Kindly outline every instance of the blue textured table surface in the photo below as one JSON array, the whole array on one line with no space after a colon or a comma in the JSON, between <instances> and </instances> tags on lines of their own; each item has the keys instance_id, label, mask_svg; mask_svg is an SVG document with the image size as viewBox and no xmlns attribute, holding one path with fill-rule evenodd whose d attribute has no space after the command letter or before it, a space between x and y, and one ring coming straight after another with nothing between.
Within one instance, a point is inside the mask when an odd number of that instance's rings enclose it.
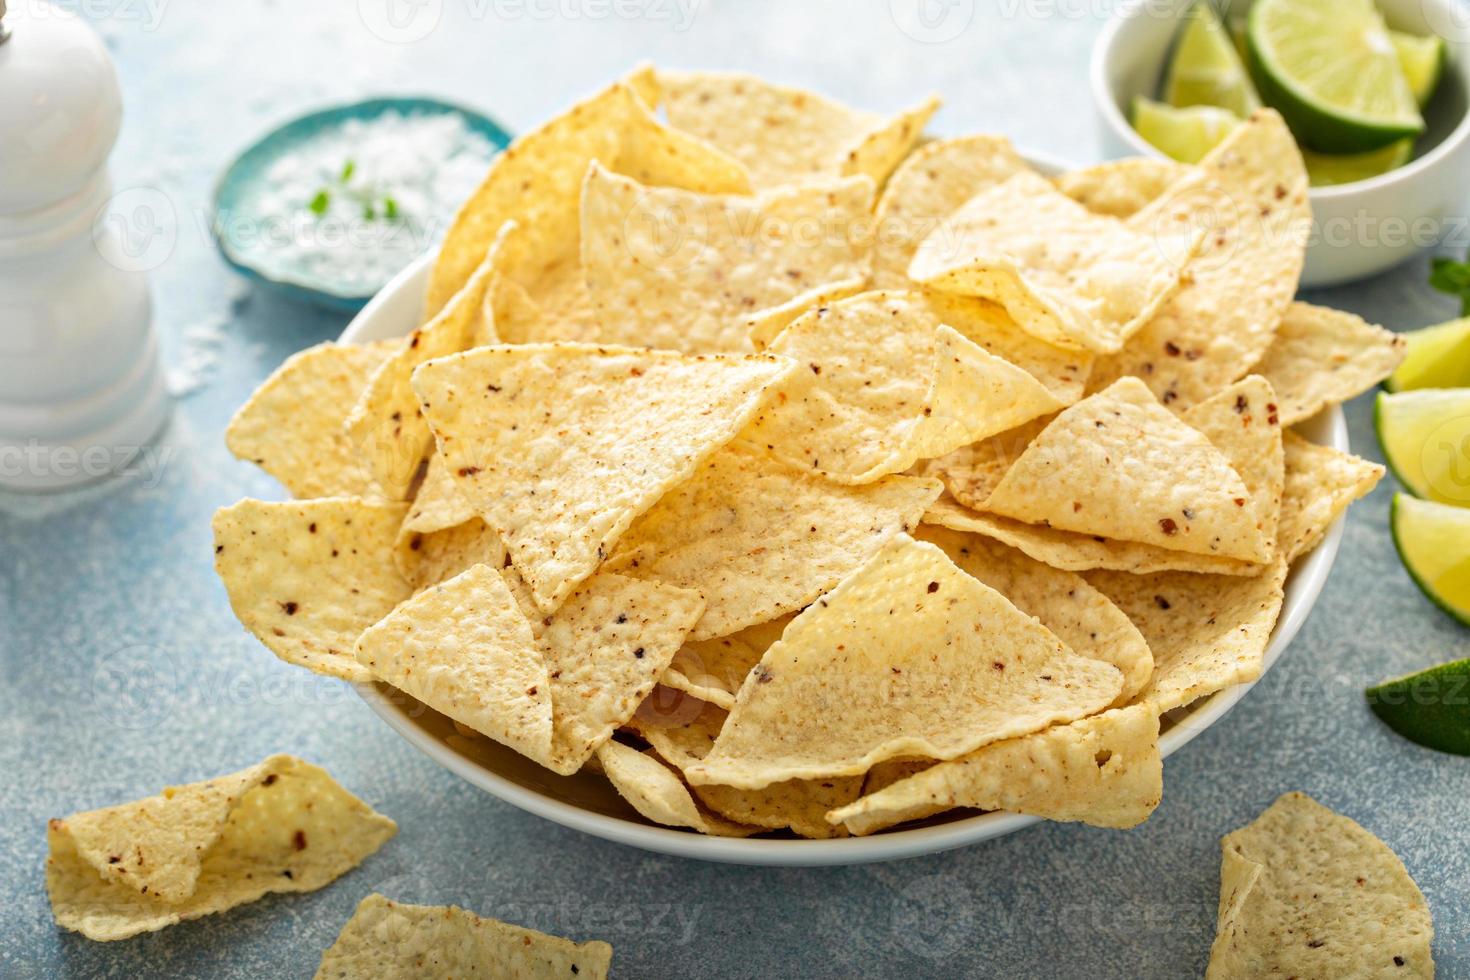
<instances>
[{"instance_id":1,"label":"blue textured table surface","mask_svg":"<svg viewBox=\"0 0 1470 980\"><path fill-rule=\"evenodd\" d=\"M160 219L153 283L159 332L179 396L171 426L141 473L77 495L0 499L0 809L0 976L307 978L359 899L375 888L404 901L456 904L560 934L611 941L617 977L935 976L1176 978L1201 975L1215 928L1220 835L1250 820L1282 791L1300 789L1360 821L1400 854L1433 908L1441 977L1470 977L1470 761L1419 749L1391 735L1365 710L1360 689L1387 676L1470 653L1469 634L1423 600L1396 560L1386 526L1391 480L1352 510L1339 562L1311 618L1280 664L1220 723L1167 762L1165 801L1147 825L1129 834L1054 824L967 849L899 863L825 870L777 870L701 864L638 852L551 825L478 792L407 747L344 686L281 664L238 627L212 570L208 522L215 508L246 495L280 497L273 481L224 451L222 426L255 385L292 351L338 334L346 321L249 290L221 264L202 228L212 182L234 153L268 126L324 102L397 92L445 96L483 108L520 132L644 58L680 67L748 68L874 109L895 109L933 89L946 98L936 131L1005 131L1021 146L1085 163L1098 155L1085 74L1088 47L1111 3L951 1L934 27L905 34L892 16L905 2L476 0L208 3L102 0L81 5L112 46L128 111L113 168L117 189L144 196ZM316 894L276 898L134 940L102 946L56 930L43 891L45 820L242 767L280 750L314 760L401 825L401 834L355 872ZM1311 297L1403 329L1454 316L1454 302L1427 289L1425 258L1380 279ZM1354 450L1378 459L1367 397L1348 406Z\"/></svg>"}]
</instances>

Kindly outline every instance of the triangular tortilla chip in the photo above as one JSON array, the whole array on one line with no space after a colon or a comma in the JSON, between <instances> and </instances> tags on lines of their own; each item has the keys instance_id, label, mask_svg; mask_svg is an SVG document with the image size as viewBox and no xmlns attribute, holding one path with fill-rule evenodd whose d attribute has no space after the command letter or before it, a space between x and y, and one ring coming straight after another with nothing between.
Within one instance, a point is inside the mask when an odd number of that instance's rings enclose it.
<instances>
[{"instance_id":1,"label":"triangular tortilla chip","mask_svg":"<svg viewBox=\"0 0 1470 980\"><path fill-rule=\"evenodd\" d=\"M1291 426L1314 415L1328 405L1344 402L1389 376L1407 354L1406 340L1351 313L1295 302L1289 306L1274 339L1255 370L1269 380L1277 392L1281 424Z\"/></svg>"},{"instance_id":2,"label":"triangular tortilla chip","mask_svg":"<svg viewBox=\"0 0 1470 980\"><path fill-rule=\"evenodd\" d=\"M370 679L366 670L353 659L353 645L360 634L412 593L392 562L393 542L408 505L365 501L358 498L323 498L297 502L265 502L247 499L217 511L214 517L215 565L238 620L279 658L316 672L356 682Z\"/></svg>"},{"instance_id":3,"label":"triangular tortilla chip","mask_svg":"<svg viewBox=\"0 0 1470 980\"><path fill-rule=\"evenodd\" d=\"M1127 378L1065 410L1032 442L988 497L987 507L995 513L1030 523L1198 554L1261 562L1270 559L1271 544L1256 524L1248 490L1225 456L1205 437L1158 404L1146 386L1136 379Z\"/></svg>"},{"instance_id":4,"label":"triangular tortilla chip","mask_svg":"<svg viewBox=\"0 0 1470 980\"><path fill-rule=\"evenodd\" d=\"M57 924L100 941L119 940L232 908L275 892L304 892L319 889L356 866L396 833L396 825L337 784L324 770L287 755L276 755L249 769L208 781L166 789L161 795L50 821L48 833L47 889Z\"/></svg>"},{"instance_id":5,"label":"triangular tortilla chip","mask_svg":"<svg viewBox=\"0 0 1470 980\"><path fill-rule=\"evenodd\" d=\"M615 741L608 741L597 750L597 757L604 772L619 794L642 815L655 823L669 826L690 828L709 835L744 837L759 832L759 828L741 826L704 812L696 802L689 789L673 770L653 756Z\"/></svg>"},{"instance_id":6,"label":"triangular tortilla chip","mask_svg":"<svg viewBox=\"0 0 1470 980\"><path fill-rule=\"evenodd\" d=\"M866 276L856 275L802 293L795 298L778 306L759 311L745 318L743 326L747 337L755 349L762 350L794 321L807 313L867 290Z\"/></svg>"},{"instance_id":7,"label":"triangular tortilla chip","mask_svg":"<svg viewBox=\"0 0 1470 980\"><path fill-rule=\"evenodd\" d=\"M920 459L939 456L1062 407L1062 403L1025 370L989 353L939 321L921 295L901 292L869 292L828 305L797 320L766 348L806 366L772 389L771 398L743 436L796 466L844 483L863 483L908 469Z\"/></svg>"},{"instance_id":8,"label":"triangular tortilla chip","mask_svg":"<svg viewBox=\"0 0 1470 980\"><path fill-rule=\"evenodd\" d=\"M1093 212L1122 219L1129 218L1166 192L1169 187L1187 175L1191 169L1189 165L1158 157L1137 157L1111 161L1059 175L1053 180L1058 189Z\"/></svg>"},{"instance_id":9,"label":"triangular tortilla chip","mask_svg":"<svg viewBox=\"0 0 1470 980\"><path fill-rule=\"evenodd\" d=\"M999 594L961 571L936 547L904 536L896 537L856 573L792 621L745 682L712 753L685 773L692 785L721 784L752 790L788 779L859 775L880 760L902 756L955 757L989 743L1086 716L1107 707L1122 688L1122 675L1111 665L1076 656L1055 636Z\"/></svg>"},{"instance_id":10,"label":"triangular tortilla chip","mask_svg":"<svg viewBox=\"0 0 1470 980\"><path fill-rule=\"evenodd\" d=\"M943 221L916 249L907 274L915 281L947 292L992 299L1004 306L1023 328L1047 343L1101 353L1114 352L1148 321L1179 285L1180 268L1197 246L1199 233L1184 226L1145 233L1115 219L1092 213L1035 173L1022 172L980 193Z\"/></svg>"},{"instance_id":11,"label":"triangular tortilla chip","mask_svg":"<svg viewBox=\"0 0 1470 980\"><path fill-rule=\"evenodd\" d=\"M423 365L414 376L414 384L458 490L500 536L542 610L550 612L604 561L628 526L671 488L689 477L702 461L732 439L758 409L764 390L794 369L795 363L768 355L696 357L669 352L552 344L484 347Z\"/></svg>"},{"instance_id":12,"label":"triangular tortilla chip","mask_svg":"<svg viewBox=\"0 0 1470 980\"><path fill-rule=\"evenodd\" d=\"M1245 977L1358 978L1434 978L1435 970L1432 954L1433 926L1427 902L1402 862L1387 845L1357 823L1330 810L1300 792L1283 795L1250 824L1223 837L1221 885L1217 933L1206 974L1207 980L1234 980Z\"/></svg>"},{"instance_id":13,"label":"triangular tortilla chip","mask_svg":"<svg viewBox=\"0 0 1470 980\"><path fill-rule=\"evenodd\" d=\"M686 693L728 711L734 704L735 696L748 674L760 661L765 652L782 634L786 625L794 618L794 614L746 628L733 634L712 639L687 642L677 653L660 680L660 685Z\"/></svg>"},{"instance_id":14,"label":"triangular tortilla chip","mask_svg":"<svg viewBox=\"0 0 1470 980\"><path fill-rule=\"evenodd\" d=\"M789 303L805 304L830 291L832 283L865 276L869 243L865 238L874 189L866 178L837 178L765 191L756 197L710 197L676 189L647 187L593 164L583 187L581 256L596 327L587 339L602 343L680 350L690 353L753 351L746 320Z\"/></svg>"},{"instance_id":15,"label":"triangular tortilla chip","mask_svg":"<svg viewBox=\"0 0 1470 980\"><path fill-rule=\"evenodd\" d=\"M873 278L876 289L901 289L909 287L908 268L917 245L945 218L978 193L1029 168L1005 136L973 135L927 142L905 158L889 180L876 209L877 232L873 258Z\"/></svg>"},{"instance_id":16,"label":"triangular tortilla chip","mask_svg":"<svg viewBox=\"0 0 1470 980\"><path fill-rule=\"evenodd\" d=\"M703 462L692 477L672 489L628 529L608 565L621 573L700 591L707 601L704 614L690 636L693 641L724 636L804 607L865 562L891 536L912 530L942 490L937 481L895 476L858 487L841 486L771 458L754 449L737 445L725 448Z\"/></svg>"},{"instance_id":17,"label":"triangular tortilla chip","mask_svg":"<svg viewBox=\"0 0 1470 980\"><path fill-rule=\"evenodd\" d=\"M935 316L943 323L995 356L1002 358L1030 373L1064 404L1071 404L1081 397L1095 357L1088 352L1057 347L1039 340L1027 332L1000 306L987 300L924 290L921 294Z\"/></svg>"},{"instance_id":18,"label":"triangular tortilla chip","mask_svg":"<svg viewBox=\"0 0 1470 980\"><path fill-rule=\"evenodd\" d=\"M962 757L940 763L828 814L828 819L860 835L956 807L1012 811L1056 821L1078 821L1100 827L1124 829L1143 823L1158 805L1162 795L1162 760L1158 746L1159 720L1157 712L1144 704L1109 711L1019 738L993 743Z\"/></svg>"},{"instance_id":19,"label":"triangular tortilla chip","mask_svg":"<svg viewBox=\"0 0 1470 980\"><path fill-rule=\"evenodd\" d=\"M1113 706L1125 705L1145 686L1153 670L1152 655L1142 635L1119 608L1075 573L1054 568L1028 557L1023 552L986 537L926 524L914 537L938 545L960 569L1003 595L1022 612L1035 618L1079 655L1109 663L1121 672L1124 684Z\"/></svg>"},{"instance_id":20,"label":"triangular tortilla chip","mask_svg":"<svg viewBox=\"0 0 1470 980\"><path fill-rule=\"evenodd\" d=\"M370 378L397 345L393 340L363 345L325 343L303 350L289 358L257 389L231 420L225 432L225 444L236 457L254 463L276 478L296 498L339 496L373 496L379 493L369 465L343 429L346 418Z\"/></svg>"},{"instance_id":21,"label":"triangular tortilla chip","mask_svg":"<svg viewBox=\"0 0 1470 980\"><path fill-rule=\"evenodd\" d=\"M416 980L426 977L576 978L580 980L606 980L613 950L605 941L579 943L480 916L456 906L425 906L396 903L375 892L362 900L332 946L323 955L314 980Z\"/></svg>"},{"instance_id":22,"label":"triangular tortilla chip","mask_svg":"<svg viewBox=\"0 0 1470 980\"><path fill-rule=\"evenodd\" d=\"M809 91L776 85L750 75L730 73L658 71L657 78L670 123L724 150L744 163L756 188L771 187L813 177L865 174L880 187L918 139L928 119L940 105L934 97L892 118L845 107Z\"/></svg>"},{"instance_id":23,"label":"triangular tortilla chip","mask_svg":"<svg viewBox=\"0 0 1470 980\"><path fill-rule=\"evenodd\" d=\"M990 495L1001 479L1026 449L1055 418L1054 414L1039 417L1017 427L995 435L931 461L923 467L923 472L941 478L951 496L962 505L973 510L986 510Z\"/></svg>"},{"instance_id":24,"label":"triangular tortilla chip","mask_svg":"<svg viewBox=\"0 0 1470 980\"><path fill-rule=\"evenodd\" d=\"M774 830L789 828L802 837L818 839L846 835L845 829L827 823L825 813L856 800L862 789L865 777L858 775L814 780L790 780L751 791L713 785L693 787L694 794L705 807L739 824ZM728 712L711 704L686 704L688 699L677 700L678 709L671 713L645 710L661 693L657 691L634 718L633 727L670 765L683 770L701 761L713 747Z\"/></svg>"},{"instance_id":25,"label":"triangular tortilla chip","mask_svg":"<svg viewBox=\"0 0 1470 980\"><path fill-rule=\"evenodd\" d=\"M441 582L474 564L485 564L500 568L506 554L497 534L478 517L470 503L462 498L442 456L436 452L430 455L424 478L397 535L393 558L402 576L416 588Z\"/></svg>"},{"instance_id":26,"label":"triangular tortilla chip","mask_svg":"<svg viewBox=\"0 0 1470 980\"><path fill-rule=\"evenodd\" d=\"M1282 605L1286 563L1278 560L1267 573L1254 577L1236 577L1174 572L1140 575L1108 571L1089 572L1083 576L1125 612L1142 633L1153 654L1155 671L1137 700L1153 706L1162 713L1228 687L1257 679L1264 668L1264 655Z\"/></svg>"},{"instance_id":27,"label":"triangular tortilla chip","mask_svg":"<svg viewBox=\"0 0 1470 980\"><path fill-rule=\"evenodd\" d=\"M1384 475L1385 467L1329 447L1316 445L1288 431L1284 437L1286 479L1278 535L1281 549L1288 562L1316 548L1332 525L1353 501L1368 494Z\"/></svg>"},{"instance_id":28,"label":"triangular tortilla chip","mask_svg":"<svg viewBox=\"0 0 1470 980\"><path fill-rule=\"evenodd\" d=\"M1256 374L1236 383L1185 411L1181 416L1184 422L1204 434L1224 455L1244 483L1262 535L1274 547L1280 515L1285 475L1282 427L1275 393L1268 381Z\"/></svg>"},{"instance_id":29,"label":"triangular tortilla chip","mask_svg":"<svg viewBox=\"0 0 1470 980\"><path fill-rule=\"evenodd\" d=\"M1099 390L1125 374L1141 377L1167 407L1179 412L1249 372L1271 345L1277 326L1295 294L1302 268L1310 223L1307 178L1299 150L1279 114L1263 109L1233 130L1214 151L1155 202L1129 220L1143 232L1160 231L1208 217L1215 223L1185 270L1185 283L1119 353L1101 359L1094 369L1092 388Z\"/></svg>"}]
</instances>

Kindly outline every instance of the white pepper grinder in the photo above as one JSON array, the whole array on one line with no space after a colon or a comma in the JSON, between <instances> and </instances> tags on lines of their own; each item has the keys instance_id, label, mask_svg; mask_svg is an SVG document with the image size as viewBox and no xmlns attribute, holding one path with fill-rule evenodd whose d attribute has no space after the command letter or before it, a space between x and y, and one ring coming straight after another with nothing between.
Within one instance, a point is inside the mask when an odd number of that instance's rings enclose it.
<instances>
[{"instance_id":1,"label":"white pepper grinder","mask_svg":"<svg viewBox=\"0 0 1470 980\"><path fill-rule=\"evenodd\" d=\"M160 430L170 407L160 371L144 263L126 239L127 228L102 217L113 194L105 163L118 135L121 107L117 77L103 42L91 28L73 14L37 0L12 0L12 10L0 0L0 487L50 491L102 478L126 466Z\"/></svg>"}]
</instances>

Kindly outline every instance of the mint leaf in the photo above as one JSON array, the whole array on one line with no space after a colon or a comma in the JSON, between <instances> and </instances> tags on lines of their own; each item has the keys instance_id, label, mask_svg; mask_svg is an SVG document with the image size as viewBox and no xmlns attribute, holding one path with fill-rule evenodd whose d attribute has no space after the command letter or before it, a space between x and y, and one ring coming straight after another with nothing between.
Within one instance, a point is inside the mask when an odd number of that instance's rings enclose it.
<instances>
[{"instance_id":1,"label":"mint leaf","mask_svg":"<svg viewBox=\"0 0 1470 980\"><path fill-rule=\"evenodd\" d=\"M348 159L345 163L339 179L340 183L346 183L351 177L355 170L355 161Z\"/></svg>"},{"instance_id":2,"label":"mint leaf","mask_svg":"<svg viewBox=\"0 0 1470 980\"><path fill-rule=\"evenodd\" d=\"M1445 257L1436 257L1432 261L1429 283L1433 289L1460 297L1461 302L1461 316L1470 316L1470 261L1461 262Z\"/></svg>"}]
</instances>

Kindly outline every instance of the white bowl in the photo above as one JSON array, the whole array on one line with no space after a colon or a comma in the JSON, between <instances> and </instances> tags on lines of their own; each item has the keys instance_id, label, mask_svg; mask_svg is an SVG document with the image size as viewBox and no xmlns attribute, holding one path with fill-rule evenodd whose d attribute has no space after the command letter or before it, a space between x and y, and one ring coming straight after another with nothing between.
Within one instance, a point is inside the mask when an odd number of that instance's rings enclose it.
<instances>
[{"instance_id":1,"label":"white bowl","mask_svg":"<svg viewBox=\"0 0 1470 980\"><path fill-rule=\"evenodd\" d=\"M1302 284L1309 287L1334 285L1382 272L1463 229L1464 178L1470 170L1470 15L1458 0L1375 0L1391 27L1420 35L1438 34L1446 39L1450 59L1438 91L1425 111L1428 130L1418 143L1415 160L1390 173L1350 184L1311 189L1313 228ZM1134 96L1155 97L1182 12L1197 0L1125 0L1095 40L1090 69L1090 85L1102 123L1103 151L1108 157L1162 155L1134 131L1126 116ZM1250 0L1227 2L1233 16L1247 10Z\"/></svg>"},{"instance_id":2,"label":"white bowl","mask_svg":"<svg viewBox=\"0 0 1470 980\"><path fill-rule=\"evenodd\" d=\"M842 865L905 858L949 849L1004 835L1036 822L1034 817L998 812L941 815L916 826L870 836L828 840L736 839L709 836L655 825L639 816L600 775L584 772L568 777L558 776L490 739L463 739L448 719L385 684L360 684L356 689L373 710L417 749L474 785L511 804L559 824L609 840L675 856L754 865ZM403 336L418 324L432 256L428 254L395 278L355 318L341 336L343 343L360 343ZM1284 605L1265 658L1266 670L1276 661L1306 619L1324 585L1339 548L1343 528L1340 520L1314 552L1298 560L1287 579ZM1171 755L1222 717L1253 685L1243 683L1171 713L1161 737L1162 755ZM1347 451L1348 435L1342 410L1335 407L1297 428L1306 438ZM1031 157L1040 170L1054 172L1060 168Z\"/></svg>"}]
</instances>

